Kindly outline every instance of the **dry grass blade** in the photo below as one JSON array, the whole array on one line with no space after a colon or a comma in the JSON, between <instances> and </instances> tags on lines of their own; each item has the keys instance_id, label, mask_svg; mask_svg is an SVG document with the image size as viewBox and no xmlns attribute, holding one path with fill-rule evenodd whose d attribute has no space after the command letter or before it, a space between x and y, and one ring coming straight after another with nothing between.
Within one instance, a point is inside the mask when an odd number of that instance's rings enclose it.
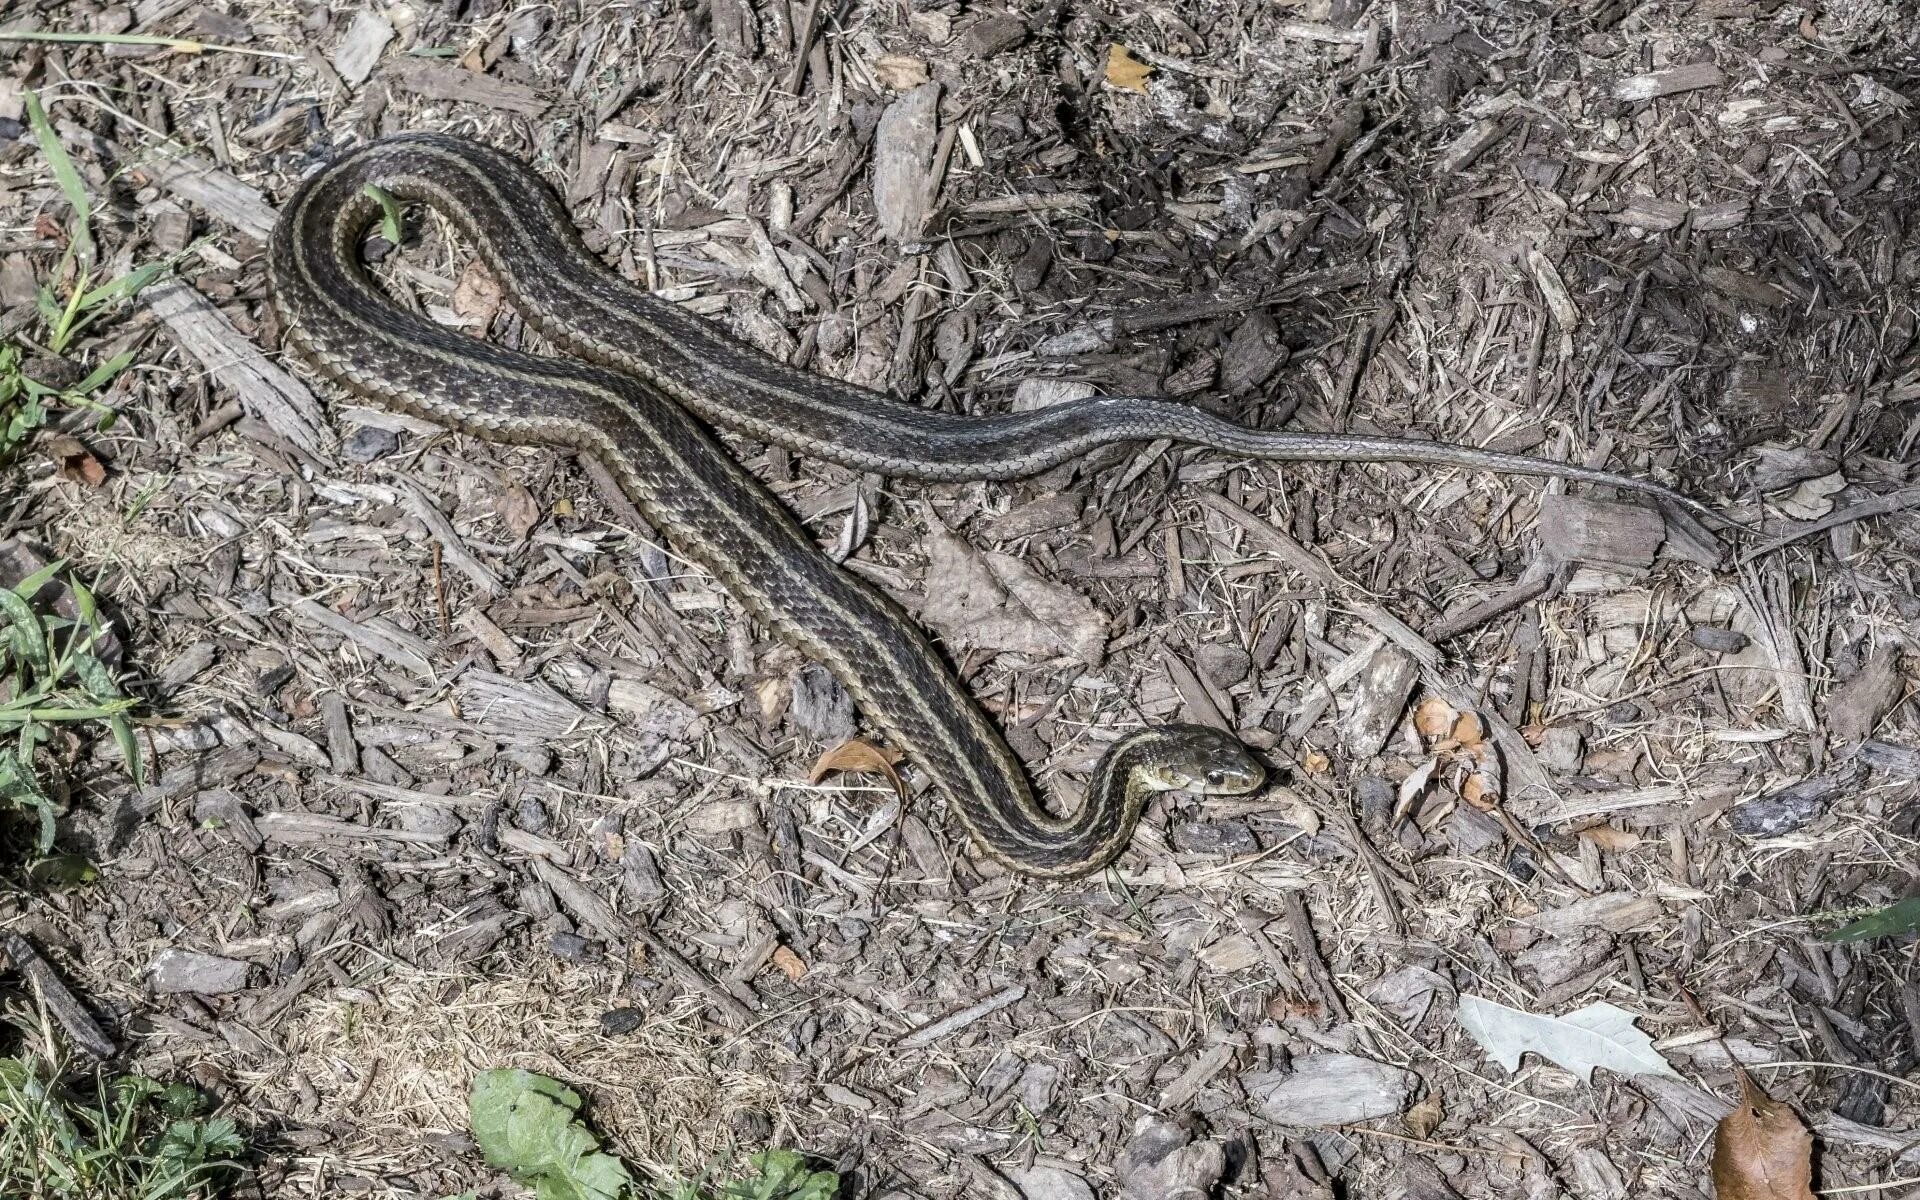
<instances>
[{"instance_id":1,"label":"dry grass blade","mask_svg":"<svg viewBox=\"0 0 1920 1200\"><path fill-rule=\"evenodd\" d=\"M1744 1071L1739 1071L1741 1101L1720 1123L1716 1132L1711 1171L1718 1200L1812 1200L1812 1135L1791 1108L1768 1097Z\"/></svg>"}]
</instances>

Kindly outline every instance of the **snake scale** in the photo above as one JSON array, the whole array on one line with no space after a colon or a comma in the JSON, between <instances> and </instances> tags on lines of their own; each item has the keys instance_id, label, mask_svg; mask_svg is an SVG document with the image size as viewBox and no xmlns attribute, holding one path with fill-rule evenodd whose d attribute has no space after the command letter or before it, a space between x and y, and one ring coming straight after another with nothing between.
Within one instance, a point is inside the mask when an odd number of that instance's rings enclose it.
<instances>
[{"instance_id":1,"label":"snake scale","mask_svg":"<svg viewBox=\"0 0 1920 1200\"><path fill-rule=\"evenodd\" d=\"M1066 878L1104 867L1124 849L1150 792L1171 789L1220 794L1248 793L1264 782L1264 769L1234 737L1190 724L1150 727L1123 735L1099 760L1077 811L1057 817L1041 802L1017 758L924 633L890 598L833 563L803 526L714 436L711 425L862 471L927 480L1000 480L1027 477L1113 442L1169 439L1259 461L1389 461L1563 478L1631 489L1698 511L1697 504L1651 481L1534 458L1406 438L1254 430L1164 398L1096 397L1022 413L977 416L926 410L778 363L703 319L626 282L585 248L563 203L527 163L474 141L435 133L390 135L341 154L302 182L284 208L269 245L270 290L290 348L325 380L369 401L488 440L568 449L597 457L638 510L680 551L712 573L751 615L836 675L868 718L942 788L979 847L1020 873ZM362 265L362 241L380 210L370 185L440 211L471 243L525 320L569 357L544 357L509 350L406 311L379 292Z\"/></svg>"}]
</instances>

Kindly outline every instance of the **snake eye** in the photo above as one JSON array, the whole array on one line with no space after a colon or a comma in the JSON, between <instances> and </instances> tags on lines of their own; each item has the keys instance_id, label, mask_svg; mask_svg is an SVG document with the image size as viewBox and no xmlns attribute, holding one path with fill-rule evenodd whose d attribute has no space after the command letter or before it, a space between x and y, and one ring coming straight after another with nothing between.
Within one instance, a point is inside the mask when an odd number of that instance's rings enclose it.
<instances>
[{"instance_id":1,"label":"snake eye","mask_svg":"<svg viewBox=\"0 0 1920 1200\"><path fill-rule=\"evenodd\" d=\"M1218 786L1224 783L1226 779L1225 772L1219 769L1212 769L1205 772L1204 778L1206 783L1211 786Z\"/></svg>"}]
</instances>

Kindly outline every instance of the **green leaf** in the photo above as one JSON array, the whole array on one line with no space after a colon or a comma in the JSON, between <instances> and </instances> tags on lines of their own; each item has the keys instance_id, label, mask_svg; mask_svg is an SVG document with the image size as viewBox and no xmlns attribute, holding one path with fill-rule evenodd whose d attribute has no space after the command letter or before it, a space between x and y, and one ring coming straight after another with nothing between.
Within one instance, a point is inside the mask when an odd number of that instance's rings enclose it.
<instances>
[{"instance_id":1,"label":"green leaf","mask_svg":"<svg viewBox=\"0 0 1920 1200\"><path fill-rule=\"evenodd\" d=\"M27 601L17 591L0 588L0 617L4 617L8 623L7 635L15 657L36 675L44 676L51 671L51 658L45 630L39 618Z\"/></svg>"},{"instance_id":2,"label":"green leaf","mask_svg":"<svg viewBox=\"0 0 1920 1200\"><path fill-rule=\"evenodd\" d=\"M123 714L116 714L107 718L109 726L121 752L130 777L135 787L144 787L144 773L143 762L131 723Z\"/></svg>"},{"instance_id":3,"label":"green leaf","mask_svg":"<svg viewBox=\"0 0 1920 1200\"><path fill-rule=\"evenodd\" d=\"M66 560L62 559L50 563L32 573L13 587L13 592L22 599L32 600L66 564Z\"/></svg>"},{"instance_id":4,"label":"green leaf","mask_svg":"<svg viewBox=\"0 0 1920 1200\"><path fill-rule=\"evenodd\" d=\"M74 226L70 233L70 244L83 262L91 261L93 249L89 226L91 210L89 196L85 185L54 131L36 93L28 90L24 97L30 124L59 186L73 209Z\"/></svg>"},{"instance_id":5,"label":"green leaf","mask_svg":"<svg viewBox=\"0 0 1920 1200\"><path fill-rule=\"evenodd\" d=\"M515 1069L483 1071L475 1077L469 1096L473 1134L488 1162L533 1187L541 1200L618 1200L632 1185L631 1177L621 1161L600 1151L598 1138L576 1117L582 1097L555 1078Z\"/></svg>"},{"instance_id":6,"label":"green leaf","mask_svg":"<svg viewBox=\"0 0 1920 1200\"><path fill-rule=\"evenodd\" d=\"M749 1161L761 1177L731 1186L727 1192L744 1200L833 1200L840 1187L839 1175L829 1172L811 1170L804 1156L791 1150L775 1149L753 1155Z\"/></svg>"},{"instance_id":7,"label":"green leaf","mask_svg":"<svg viewBox=\"0 0 1920 1200\"><path fill-rule=\"evenodd\" d=\"M113 379L133 361L136 355L131 351L123 351L97 367L81 381L69 390L70 394L81 397L88 396Z\"/></svg>"},{"instance_id":8,"label":"green leaf","mask_svg":"<svg viewBox=\"0 0 1920 1200\"><path fill-rule=\"evenodd\" d=\"M149 263L126 273L85 293L81 300L81 308L90 309L112 301L131 298L148 286L166 270L165 263Z\"/></svg>"},{"instance_id":9,"label":"green leaf","mask_svg":"<svg viewBox=\"0 0 1920 1200\"><path fill-rule=\"evenodd\" d=\"M363 191L378 202L382 211L381 233L383 238L396 248L403 244L402 214L400 205L396 198L384 189L372 184L364 185Z\"/></svg>"},{"instance_id":10,"label":"green leaf","mask_svg":"<svg viewBox=\"0 0 1920 1200\"><path fill-rule=\"evenodd\" d=\"M93 654L87 650L75 648L69 655L69 664L74 676L89 699L101 704L124 698L119 690L117 681L111 671Z\"/></svg>"},{"instance_id":11,"label":"green leaf","mask_svg":"<svg viewBox=\"0 0 1920 1200\"><path fill-rule=\"evenodd\" d=\"M96 882L99 870L85 857L77 854L56 854L36 860L28 870L28 877L36 884L46 888L67 888L83 886Z\"/></svg>"},{"instance_id":12,"label":"green leaf","mask_svg":"<svg viewBox=\"0 0 1920 1200\"><path fill-rule=\"evenodd\" d=\"M1850 942L1897 936L1920 932L1920 895L1899 901L1826 934L1824 940L1835 942Z\"/></svg>"},{"instance_id":13,"label":"green leaf","mask_svg":"<svg viewBox=\"0 0 1920 1200\"><path fill-rule=\"evenodd\" d=\"M64 307L50 286L43 284L38 286L35 297L36 307L46 324L51 327L59 322L64 312Z\"/></svg>"}]
</instances>

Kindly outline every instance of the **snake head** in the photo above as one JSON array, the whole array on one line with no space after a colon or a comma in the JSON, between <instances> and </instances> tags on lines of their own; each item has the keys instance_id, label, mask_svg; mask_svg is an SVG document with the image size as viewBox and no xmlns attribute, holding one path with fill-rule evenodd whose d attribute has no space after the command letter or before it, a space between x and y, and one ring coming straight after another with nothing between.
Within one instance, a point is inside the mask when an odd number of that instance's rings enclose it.
<instances>
[{"instance_id":1,"label":"snake head","mask_svg":"<svg viewBox=\"0 0 1920 1200\"><path fill-rule=\"evenodd\" d=\"M1194 725L1173 725L1160 728L1155 749L1145 769L1154 788L1212 795L1237 795L1253 792L1265 782L1266 770L1242 743L1226 732L1211 727Z\"/></svg>"}]
</instances>

